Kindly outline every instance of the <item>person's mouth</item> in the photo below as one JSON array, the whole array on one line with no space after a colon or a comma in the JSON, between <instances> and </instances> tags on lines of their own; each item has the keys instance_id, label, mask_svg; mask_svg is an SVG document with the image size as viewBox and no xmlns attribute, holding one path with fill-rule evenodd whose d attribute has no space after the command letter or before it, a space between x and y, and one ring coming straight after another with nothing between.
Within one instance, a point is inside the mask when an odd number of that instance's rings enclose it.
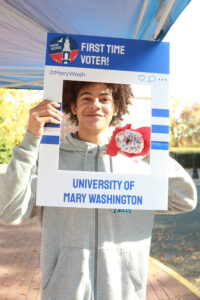
<instances>
[{"instance_id":1,"label":"person's mouth","mask_svg":"<svg viewBox=\"0 0 200 300\"><path fill-rule=\"evenodd\" d=\"M99 118L104 117L104 115L97 113L92 113L85 115L88 117L101 117Z\"/></svg>"}]
</instances>

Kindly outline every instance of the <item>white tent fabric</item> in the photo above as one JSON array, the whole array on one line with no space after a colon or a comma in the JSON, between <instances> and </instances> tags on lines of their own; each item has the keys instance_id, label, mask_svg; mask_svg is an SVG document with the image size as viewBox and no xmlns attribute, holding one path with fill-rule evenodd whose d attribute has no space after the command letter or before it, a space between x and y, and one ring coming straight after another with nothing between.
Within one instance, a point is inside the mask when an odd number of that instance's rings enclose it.
<instances>
[{"instance_id":1,"label":"white tent fabric","mask_svg":"<svg viewBox=\"0 0 200 300\"><path fill-rule=\"evenodd\" d=\"M1 0L0 5L0 87L14 88L43 89L43 74L45 59L46 36L47 32L53 32L113 37L144 39L147 40L162 40L172 25L183 10L191 0L103 0L99 1L95 0L59 0L55 1L51 0Z\"/></svg>"}]
</instances>

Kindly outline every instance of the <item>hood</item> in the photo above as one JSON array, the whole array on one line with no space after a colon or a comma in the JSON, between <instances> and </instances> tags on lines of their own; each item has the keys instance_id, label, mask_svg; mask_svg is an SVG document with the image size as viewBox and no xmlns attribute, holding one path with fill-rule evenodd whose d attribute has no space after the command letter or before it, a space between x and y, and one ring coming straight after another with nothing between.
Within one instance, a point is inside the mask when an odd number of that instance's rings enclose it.
<instances>
[{"instance_id":1,"label":"hood","mask_svg":"<svg viewBox=\"0 0 200 300\"><path fill-rule=\"evenodd\" d=\"M88 152L93 151L98 149L100 153L105 154L108 145L107 144L105 145L99 146L95 144L88 142L83 141L78 139L78 133L76 132L74 133L69 133L65 138L63 143L60 143L60 149L68 151L84 152Z\"/></svg>"}]
</instances>

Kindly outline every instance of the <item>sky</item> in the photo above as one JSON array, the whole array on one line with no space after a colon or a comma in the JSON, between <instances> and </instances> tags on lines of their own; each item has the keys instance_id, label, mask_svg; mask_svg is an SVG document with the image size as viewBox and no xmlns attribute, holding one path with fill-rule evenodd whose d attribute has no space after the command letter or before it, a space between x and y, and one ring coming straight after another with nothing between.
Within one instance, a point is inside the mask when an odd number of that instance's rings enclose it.
<instances>
[{"instance_id":1,"label":"sky","mask_svg":"<svg viewBox=\"0 0 200 300\"><path fill-rule=\"evenodd\" d=\"M170 42L170 95L173 95L182 99L189 99L193 102L200 102L200 36L199 32L200 28L200 0L192 0L178 18L171 28L163 41Z\"/></svg>"}]
</instances>

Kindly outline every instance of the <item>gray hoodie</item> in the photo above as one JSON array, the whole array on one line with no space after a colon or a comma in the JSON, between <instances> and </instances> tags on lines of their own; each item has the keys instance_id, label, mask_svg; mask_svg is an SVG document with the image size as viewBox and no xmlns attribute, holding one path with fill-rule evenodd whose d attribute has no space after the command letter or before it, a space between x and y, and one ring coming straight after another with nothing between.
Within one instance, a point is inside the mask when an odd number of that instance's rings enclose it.
<instances>
[{"instance_id":1,"label":"gray hoodie","mask_svg":"<svg viewBox=\"0 0 200 300\"><path fill-rule=\"evenodd\" d=\"M145 299L148 267L148 261L154 212L150 211L119 210L113 209L92 209L44 207L39 209L42 223L42 244L41 257L42 279L41 290L42 300L130 300ZM13 149L13 159L9 165L6 174L0 178L0 221L5 224L18 224L26 220L35 214L35 196L37 181L37 161L40 139L27 132L20 146ZM76 170L117 172L119 168L119 158L111 160L105 153L106 146L99 146L78 140L75 136L69 135L65 143L61 145L59 167L66 170ZM189 176L179 164L170 158L169 165L169 198L168 213L178 213L190 211L195 208L197 199L195 186ZM126 161L131 162L127 159L121 157L124 161L124 167ZM141 162L143 168L147 163Z\"/></svg>"}]
</instances>

